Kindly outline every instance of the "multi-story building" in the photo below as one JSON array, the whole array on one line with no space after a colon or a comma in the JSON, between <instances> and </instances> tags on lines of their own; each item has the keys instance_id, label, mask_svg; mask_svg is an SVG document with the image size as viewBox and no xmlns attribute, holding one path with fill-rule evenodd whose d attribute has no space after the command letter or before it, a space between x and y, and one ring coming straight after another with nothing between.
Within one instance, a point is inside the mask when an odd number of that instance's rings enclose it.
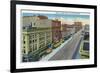
<instances>
[{"instance_id":1,"label":"multi-story building","mask_svg":"<svg viewBox=\"0 0 100 73\"><path fill-rule=\"evenodd\" d=\"M78 30L82 29L82 22L74 22L74 24L73 24L75 28L75 32L80 31Z\"/></svg>"},{"instance_id":2,"label":"multi-story building","mask_svg":"<svg viewBox=\"0 0 100 73\"><path fill-rule=\"evenodd\" d=\"M81 44L80 51L79 51L82 59L83 58L84 59L85 57L85 59L90 57L89 53L90 55L90 50L89 52L90 49L89 44L90 46L89 40L89 36L90 38L89 33L89 24L85 24L84 26L84 30L82 36L83 34L83 40Z\"/></svg>"},{"instance_id":3,"label":"multi-story building","mask_svg":"<svg viewBox=\"0 0 100 73\"><path fill-rule=\"evenodd\" d=\"M27 17L23 17L23 23L22 38L22 50L24 55L27 55L32 57L32 60L38 60L40 56L42 56L43 53L46 53L46 49L47 51L48 47L49 49L52 42L52 36L51 23L53 22L46 17L44 16L29 16Z\"/></svg>"},{"instance_id":4,"label":"multi-story building","mask_svg":"<svg viewBox=\"0 0 100 73\"><path fill-rule=\"evenodd\" d=\"M67 27L67 34L68 36L71 35L75 33L75 29L74 25L72 25L68 24Z\"/></svg>"},{"instance_id":5,"label":"multi-story building","mask_svg":"<svg viewBox=\"0 0 100 73\"><path fill-rule=\"evenodd\" d=\"M61 43L62 36L61 31L61 21L57 20L52 20L52 40L53 46L54 48L58 47Z\"/></svg>"},{"instance_id":6,"label":"multi-story building","mask_svg":"<svg viewBox=\"0 0 100 73\"><path fill-rule=\"evenodd\" d=\"M63 43L64 42L68 35L68 28L67 30L68 26L67 28L68 24L61 24L61 28L62 38Z\"/></svg>"},{"instance_id":7,"label":"multi-story building","mask_svg":"<svg viewBox=\"0 0 100 73\"><path fill-rule=\"evenodd\" d=\"M85 24L84 27L84 31L90 32L89 31L89 24Z\"/></svg>"}]
</instances>

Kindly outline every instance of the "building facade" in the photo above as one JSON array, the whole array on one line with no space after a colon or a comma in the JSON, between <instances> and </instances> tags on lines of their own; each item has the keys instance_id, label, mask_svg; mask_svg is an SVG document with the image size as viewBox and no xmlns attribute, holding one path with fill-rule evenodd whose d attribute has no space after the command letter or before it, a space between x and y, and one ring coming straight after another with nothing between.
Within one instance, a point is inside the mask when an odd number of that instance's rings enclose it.
<instances>
[{"instance_id":1,"label":"building facade","mask_svg":"<svg viewBox=\"0 0 100 73\"><path fill-rule=\"evenodd\" d=\"M34 17L30 16L32 17L25 17L25 20L23 16L23 21L24 25L23 23L22 37L22 41L23 45L22 43L22 49L23 55L26 55L34 57L35 56L38 55L37 58L38 56L38 60L41 55L42 57L42 54L46 52L45 50L49 48L50 48L50 46L52 42L52 35L51 24L51 20L50 20L46 18L45 19L43 18L42 20L42 15L40 20L40 18L35 16L36 17L32 16ZM32 56L33 54L34 56Z\"/></svg>"},{"instance_id":2,"label":"building facade","mask_svg":"<svg viewBox=\"0 0 100 73\"><path fill-rule=\"evenodd\" d=\"M78 32L81 28L82 30L82 22L74 22L74 24L73 24L75 28L75 32Z\"/></svg>"},{"instance_id":3,"label":"building facade","mask_svg":"<svg viewBox=\"0 0 100 73\"><path fill-rule=\"evenodd\" d=\"M62 38L66 37L67 31L67 24L61 24L61 28Z\"/></svg>"},{"instance_id":4,"label":"building facade","mask_svg":"<svg viewBox=\"0 0 100 73\"><path fill-rule=\"evenodd\" d=\"M53 46L54 48L58 47L61 43L62 36L61 31L61 21L57 20L52 20L52 40Z\"/></svg>"},{"instance_id":5,"label":"building facade","mask_svg":"<svg viewBox=\"0 0 100 73\"><path fill-rule=\"evenodd\" d=\"M90 44L89 41L90 37L89 33L90 35L89 28L89 24L85 24L83 28L84 29L83 32L82 36L83 34L83 39L81 44L80 51L79 50L81 57L81 58L86 59L90 58Z\"/></svg>"}]
</instances>

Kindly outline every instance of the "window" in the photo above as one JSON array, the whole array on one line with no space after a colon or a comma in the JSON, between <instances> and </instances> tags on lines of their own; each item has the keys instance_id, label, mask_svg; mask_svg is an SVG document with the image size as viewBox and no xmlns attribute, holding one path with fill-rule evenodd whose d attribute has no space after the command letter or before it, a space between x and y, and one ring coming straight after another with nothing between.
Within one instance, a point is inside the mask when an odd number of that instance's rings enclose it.
<instances>
[{"instance_id":1,"label":"window","mask_svg":"<svg viewBox=\"0 0 100 73\"><path fill-rule=\"evenodd\" d=\"M24 48L23 52L25 53L26 52Z\"/></svg>"},{"instance_id":2,"label":"window","mask_svg":"<svg viewBox=\"0 0 100 73\"><path fill-rule=\"evenodd\" d=\"M84 42L83 46L83 50L89 51L89 42Z\"/></svg>"},{"instance_id":3,"label":"window","mask_svg":"<svg viewBox=\"0 0 100 73\"><path fill-rule=\"evenodd\" d=\"M33 42L34 44L34 39Z\"/></svg>"},{"instance_id":4,"label":"window","mask_svg":"<svg viewBox=\"0 0 100 73\"><path fill-rule=\"evenodd\" d=\"M32 43L30 39L29 43Z\"/></svg>"},{"instance_id":5,"label":"window","mask_svg":"<svg viewBox=\"0 0 100 73\"><path fill-rule=\"evenodd\" d=\"M25 48L25 47L26 46L22 47Z\"/></svg>"},{"instance_id":6,"label":"window","mask_svg":"<svg viewBox=\"0 0 100 73\"><path fill-rule=\"evenodd\" d=\"M32 39L32 35L31 34L29 38Z\"/></svg>"},{"instance_id":7,"label":"window","mask_svg":"<svg viewBox=\"0 0 100 73\"><path fill-rule=\"evenodd\" d=\"M33 37L34 39L34 35L33 33Z\"/></svg>"},{"instance_id":8,"label":"window","mask_svg":"<svg viewBox=\"0 0 100 73\"><path fill-rule=\"evenodd\" d=\"M25 40L23 43L25 44Z\"/></svg>"}]
</instances>

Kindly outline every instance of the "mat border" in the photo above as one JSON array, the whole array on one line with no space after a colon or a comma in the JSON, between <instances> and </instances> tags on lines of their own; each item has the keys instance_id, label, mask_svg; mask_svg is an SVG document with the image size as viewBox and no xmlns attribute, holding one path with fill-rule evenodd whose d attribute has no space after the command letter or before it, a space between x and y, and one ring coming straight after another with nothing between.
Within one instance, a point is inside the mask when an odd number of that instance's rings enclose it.
<instances>
[{"instance_id":1,"label":"mat border","mask_svg":"<svg viewBox=\"0 0 100 73\"><path fill-rule=\"evenodd\" d=\"M10 25L11 23L10 28L10 49L11 47L10 52L11 52L10 57L10 72L13 72L11 73L16 72L25 72L36 71L40 71L55 70L69 69L73 69L86 68L97 67L97 6L92 5L88 5L74 4L70 4L56 3L41 2L26 1L11 1L10 6L11 4L11 8L10 11L11 9L10 16L11 14L10 18L11 16L10 21ZM68 7L79 8L83 8L94 9L94 25L95 23L94 28L94 48L95 46L94 51L94 64L82 65L78 65L68 66L64 66L50 67L32 68L18 69L16 69L16 6L17 4L26 5L33 5L48 6L63 7Z\"/></svg>"}]
</instances>

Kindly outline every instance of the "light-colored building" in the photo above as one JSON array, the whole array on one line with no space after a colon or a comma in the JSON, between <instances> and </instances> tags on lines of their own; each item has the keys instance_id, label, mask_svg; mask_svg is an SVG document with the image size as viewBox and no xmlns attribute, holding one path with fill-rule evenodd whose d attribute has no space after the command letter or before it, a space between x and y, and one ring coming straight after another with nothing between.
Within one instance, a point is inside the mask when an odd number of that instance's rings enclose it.
<instances>
[{"instance_id":1,"label":"light-colored building","mask_svg":"<svg viewBox=\"0 0 100 73\"><path fill-rule=\"evenodd\" d=\"M80 51L79 52L81 56L81 58L85 59L90 57L90 49L89 45L90 47L89 38L89 31L85 31L84 34L83 41L81 43Z\"/></svg>"},{"instance_id":2,"label":"light-colored building","mask_svg":"<svg viewBox=\"0 0 100 73\"><path fill-rule=\"evenodd\" d=\"M52 42L52 35L51 24L51 20L50 20L47 18L43 16L27 16L23 17L23 23L22 38L22 50L24 54L34 53L32 54L37 53L39 53L39 55L43 53L44 51L44 50L48 49L48 44L49 46ZM42 51L41 52L41 53L38 52Z\"/></svg>"},{"instance_id":3,"label":"light-colored building","mask_svg":"<svg viewBox=\"0 0 100 73\"><path fill-rule=\"evenodd\" d=\"M89 32L89 24L85 24L84 27L84 31Z\"/></svg>"},{"instance_id":4,"label":"light-colored building","mask_svg":"<svg viewBox=\"0 0 100 73\"><path fill-rule=\"evenodd\" d=\"M89 24L85 24L83 28L84 30L83 34L84 32L83 37L83 39L81 44L80 51L79 50L81 57L81 58L85 59L90 58L90 46L89 48L90 44L89 41L90 37L89 33L90 35L89 28Z\"/></svg>"}]
</instances>

